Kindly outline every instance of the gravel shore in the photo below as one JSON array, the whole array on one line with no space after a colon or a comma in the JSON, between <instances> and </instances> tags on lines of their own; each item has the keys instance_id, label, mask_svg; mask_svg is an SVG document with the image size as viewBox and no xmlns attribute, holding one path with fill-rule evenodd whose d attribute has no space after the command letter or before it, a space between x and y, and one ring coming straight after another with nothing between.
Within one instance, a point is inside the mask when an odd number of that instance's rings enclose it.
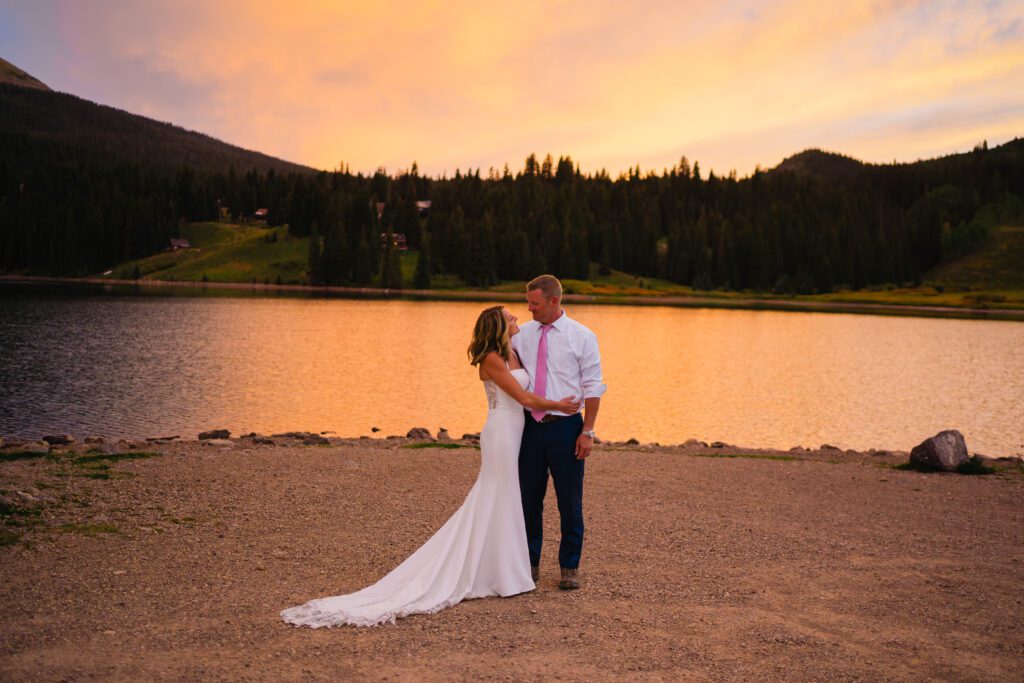
<instances>
[{"instance_id":1,"label":"gravel shore","mask_svg":"<svg viewBox=\"0 0 1024 683\"><path fill-rule=\"evenodd\" d=\"M278 611L314 597L350 592L375 581L421 545L461 503L477 475L480 452L467 443L458 448L416 447L407 439L331 439L327 445L301 445L294 439L106 445L106 453L78 443L33 457L8 447L0 464L4 544L0 549L0 679L5 681L114 680L690 680L1020 680L1024 655L1024 476L1019 464L999 463L997 473L979 476L895 470L907 454L827 450L780 452L731 447L599 445L587 465L585 509L587 526L580 591L560 592L557 586L557 513L549 490L545 554L537 591L511 598L478 600L377 628L299 629L280 622Z\"/></svg>"}]
</instances>

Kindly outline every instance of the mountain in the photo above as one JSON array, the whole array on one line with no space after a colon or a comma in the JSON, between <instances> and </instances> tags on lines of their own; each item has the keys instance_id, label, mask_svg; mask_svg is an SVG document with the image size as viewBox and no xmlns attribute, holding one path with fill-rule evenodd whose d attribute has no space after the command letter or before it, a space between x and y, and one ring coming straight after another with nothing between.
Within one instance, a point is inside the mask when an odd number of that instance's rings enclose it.
<instances>
[{"instance_id":1,"label":"mountain","mask_svg":"<svg viewBox=\"0 0 1024 683\"><path fill-rule=\"evenodd\" d=\"M79 98L70 94L55 92L13 65L0 60L0 158L10 158L27 154L44 154L47 158L73 160L76 164L84 158L101 160L107 164L143 162L146 166L180 169L186 166L201 172L226 172L233 167L240 173L252 170L313 174L314 169L225 143L207 135Z\"/></svg>"},{"instance_id":2,"label":"mountain","mask_svg":"<svg viewBox=\"0 0 1024 683\"><path fill-rule=\"evenodd\" d=\"M773 170L744 178L701 177L676 170L661 176L584 176L569 156L539 164L532 154L519 174L483 179L478 171L438 178L420 175L415 168L395 176L321 172L233 146L200 134L65 94L0 83L0 273L75 274L99 273L142 258L177 259L168 249L195 234L189 224L231 223L245 237L231 254L231 268L257 278L252 253L299 277L305 271L311 283L366 285L400 281L396 239L380 239L389 232L402 234L409 249L425 253L416 281L457 278L473 287L529 278L546 271L570 280L588 280L593 265L603 272L622 271L644 280L659 278L699 290L770 291L787 294L919 284L932 269L988 247L992 249L958 265L955 282L981 277L975 273L1019 268L1020 238L1000 228L1024 225L1024 140L989 148L984 142L971 151L911 163L873 164L813 148L790 157ZM215 262L190 260L193 276L216 276Z\"/></svg>"},{"instance_id":3,"label":"mountain","mask_svg":"<svg viewBox=\"0 0 1024 683\"><path fill-rule=\"evenodd\" d=\"M869 166L853 158L836 153L828 152L818 149L808 149L783 160L773 171L790 172L803 175L814 176L828 180L844 180L857 176Z\"/></svg>"},{"instance_id":4,"label":"mountain","mask_svg":"<svg viewBox=\"0 0 1024 683\"><path fill-rule=\"evenodd\" d=\"M0 83L8 83L28 88L50 91L50 88L40 81L14 65L1 58L0 59Z\"/></svg>"}]
</instances>

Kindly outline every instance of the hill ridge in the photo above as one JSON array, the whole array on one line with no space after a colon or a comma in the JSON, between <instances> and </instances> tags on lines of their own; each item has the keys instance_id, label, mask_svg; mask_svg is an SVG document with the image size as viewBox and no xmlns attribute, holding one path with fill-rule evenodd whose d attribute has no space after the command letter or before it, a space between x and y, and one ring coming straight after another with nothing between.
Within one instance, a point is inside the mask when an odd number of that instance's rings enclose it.
<instances>
[{"instance_id":1,"label":"hill ridge","mask_svg":"<svg viewBox=\"0 0 1024 683\"><path fill-rule=\"evenodd\" d=\"M53 91L46 84L29 74L27 72L2 58L0 58L0 83L7 83L24 87L47 91Z\"/></svg>"}]
</instances>

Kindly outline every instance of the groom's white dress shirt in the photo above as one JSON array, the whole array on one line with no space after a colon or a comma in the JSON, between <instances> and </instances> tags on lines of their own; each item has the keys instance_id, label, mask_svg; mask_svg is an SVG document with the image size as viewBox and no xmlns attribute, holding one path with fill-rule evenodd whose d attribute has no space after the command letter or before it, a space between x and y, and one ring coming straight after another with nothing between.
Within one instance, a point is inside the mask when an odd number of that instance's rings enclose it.
<instances>
[{"instance_id":1,"label":"groom's white dress shirt","mask_svg":"<svg viewBox=\"0 0 1024 683\"><path fill-rule=\"evenodd\" d=\"M547 373L545 397L552 400L558 400L573 395L579 400L601 397L608 389L603 380L596 334L567 315L563 310L562 315L551 324L551 328L547 334ZM530 378L527 390L534 391L538 350L541 334L541 324L531 320L520 327L520 332L512 337L511 342Z\"/></svg>"}]
</instances>

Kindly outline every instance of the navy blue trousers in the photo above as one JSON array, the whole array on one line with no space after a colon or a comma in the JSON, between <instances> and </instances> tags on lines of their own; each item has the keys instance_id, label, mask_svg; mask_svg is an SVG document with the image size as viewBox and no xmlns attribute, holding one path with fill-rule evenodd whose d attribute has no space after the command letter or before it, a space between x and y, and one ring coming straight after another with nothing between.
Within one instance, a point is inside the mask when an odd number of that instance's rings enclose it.
<instances>
[{"instance_id":1,"label":"navy blue trousers","mask_svg":"<svg viewBox=\"0 0 1024 683\"><path fill-rule=\"evenodd\" d=\"M543 507L549 472L553 480L561 522L561 541L559 551L559 565L564 568L577 568L580 560L584 530L583 511L583 493L584 461L575 458L575 444L583 425L582 415L578 414L553 422L537 423L527 411L518 464L521 493L531 566L539 566L543 539Z\"/></svg>"}]
</instances>

